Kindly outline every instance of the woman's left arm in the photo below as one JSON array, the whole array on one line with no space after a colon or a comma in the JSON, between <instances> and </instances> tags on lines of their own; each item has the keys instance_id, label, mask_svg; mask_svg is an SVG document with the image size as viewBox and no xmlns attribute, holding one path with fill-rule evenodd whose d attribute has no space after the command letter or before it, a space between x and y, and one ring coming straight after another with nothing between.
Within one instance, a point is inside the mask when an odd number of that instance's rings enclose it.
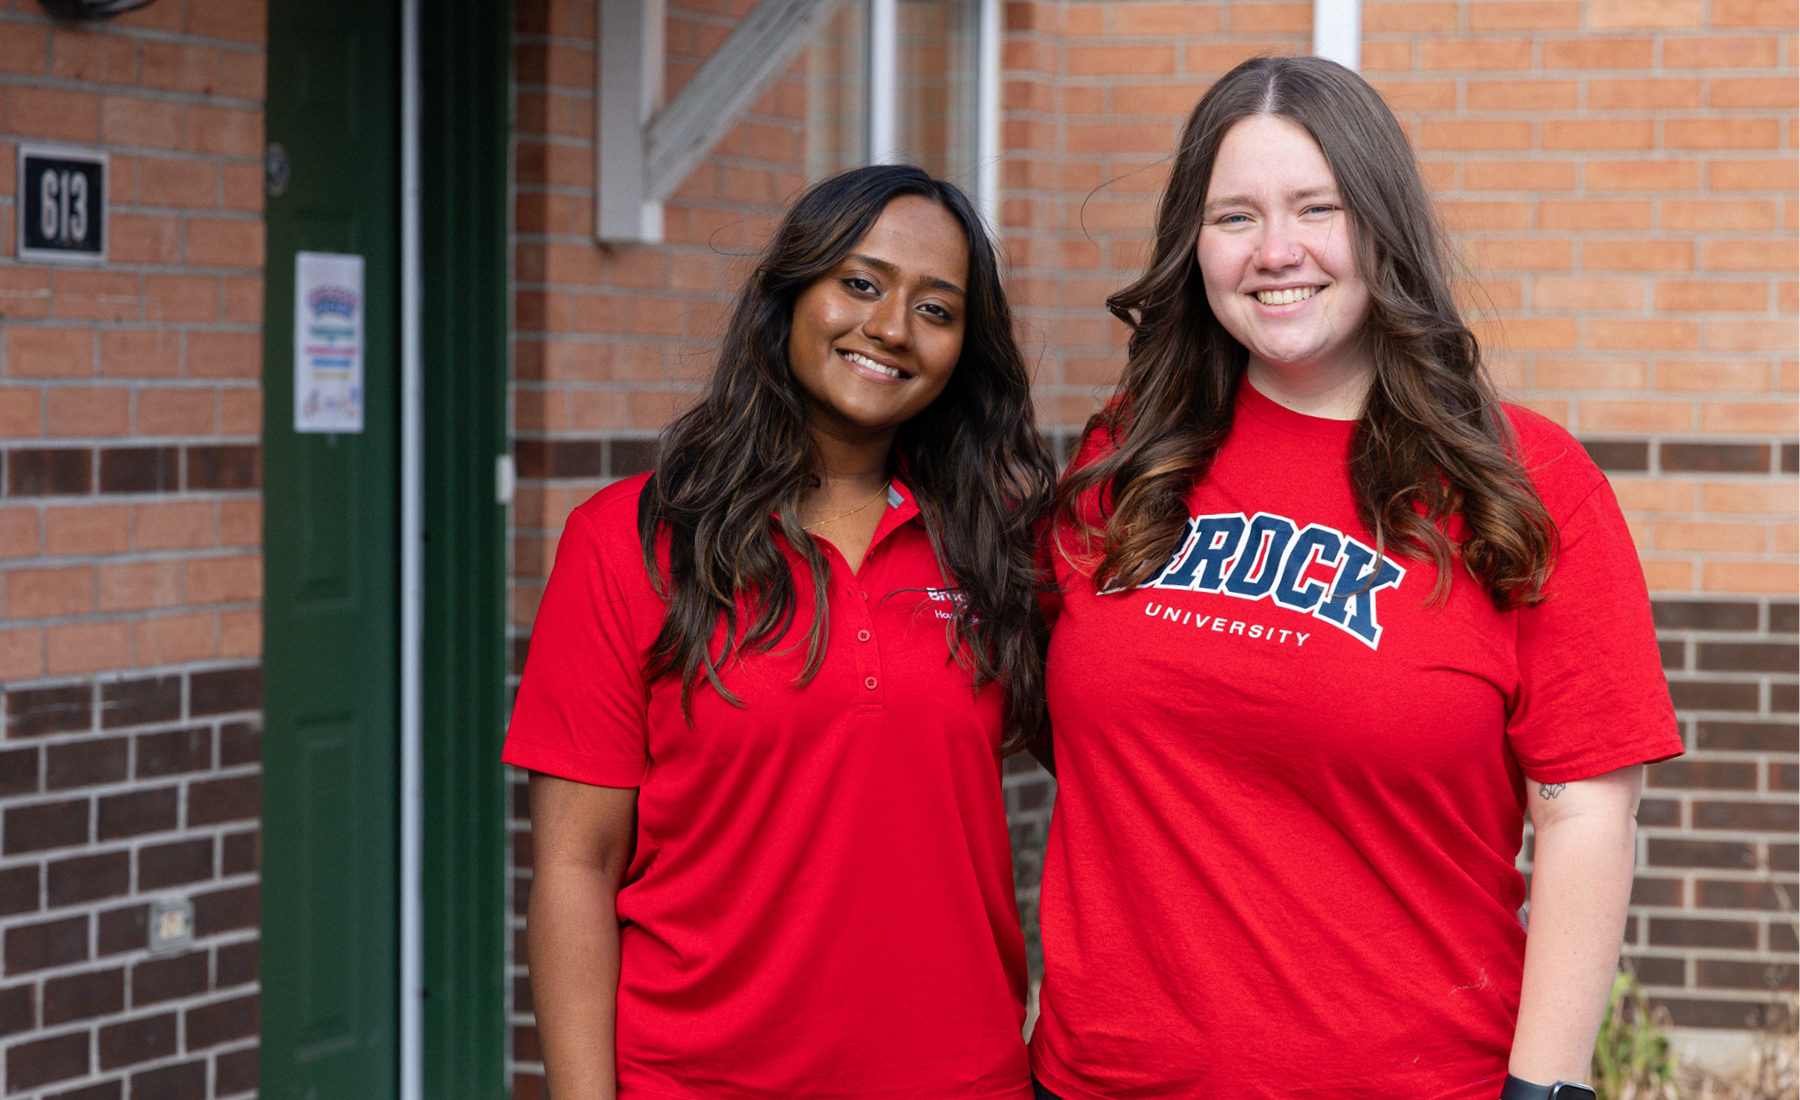
<instances>
[{"instance_id":1,"label":"woman's left arm","mask_svg":"<svg viewBox=\"0 0 1800 1100\"><path fill-rule=\"evenodd\" d=\"M1643 781L1643 766L1633 765L1590 779L1547 785L1527 777L1529 814L1535 835L1527 940L1520 1006L1508 1072L1526 1081L1548 1086L1558 1081L1585 1082L1605 1004L1615 976L1636 860L1636 812Z\"/></svg>"}]
</instances>

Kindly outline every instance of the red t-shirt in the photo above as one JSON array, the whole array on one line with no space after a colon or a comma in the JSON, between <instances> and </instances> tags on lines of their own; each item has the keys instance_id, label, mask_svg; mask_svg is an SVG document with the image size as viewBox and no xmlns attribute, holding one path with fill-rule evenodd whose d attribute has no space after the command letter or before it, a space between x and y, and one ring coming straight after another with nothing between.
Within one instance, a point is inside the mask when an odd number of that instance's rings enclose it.
<instances>
[{"instance_id":1,"label":"red t-shirt","mask_svg":"<svg viewBox=\"0 0 1800 1100\"><path fill-rule=\"evenodd\" d=\"M813 591L809 570L789 548L800 613L780 645L730 666L721 679L747 705L735 708L704 684L693 694L693 728L683 720L677 679L644 680L645 657L664 619L664 605L651 588L635 524L641 476L602 491L570 515L537 619L503 757L509 763L585 783L638 788L636 849L616 903L622 930L617 1040L620 1098L890 1098L894 1100L1030 1100L1022 1027L1025 968L1000 782L1001 689L972 690L969 674L950 657L945 627L952 598L907 487L897 481L866 557L856 574L829 544L828 645L818 675L799 688Z\"/></svg>"},{"instance_id":2,"label":"red t-shirt","mask_svg":"<svg viewBox=\"0 0 1800 1100\"><path fill-rule=\"evenodd\" d=\"M1506 1070L1518 1004L1525 937L1517 915L1527 891L1517 869L1527 780L1572 781L1681 752L1637 556L1605 478L1568 434L1536 414L1509 408L1527 466L1561 537L1544 604L1506 613L1459 567L1444 605L1428 605L1436 574L1431 562L1377 553L1350 496L1347 455L1354 424L1295 414L1242 384L1233 431L1208 477L1191 492L1185 541L1151 585L1097 596L1089 576L1057 557L1062 600L1047 671L1059 784L1042 885L1041 920L1046 971L1031 1061L1047 1087L1070 1100L1179 1097L1492 1099Z\"/></svg>"}]
</instances>

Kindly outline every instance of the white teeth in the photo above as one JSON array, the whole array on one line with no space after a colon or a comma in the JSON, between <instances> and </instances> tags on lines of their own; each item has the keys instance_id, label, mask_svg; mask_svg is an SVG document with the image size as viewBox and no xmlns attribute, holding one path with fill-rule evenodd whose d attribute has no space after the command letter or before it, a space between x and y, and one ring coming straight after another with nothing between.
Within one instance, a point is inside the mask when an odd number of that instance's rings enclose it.
<instances>
[{"instance_id":1,"label":"white teeth","mask_svg":"<svg viewBox=\"0 0 1800 1100\"><path fill-rule=\"evenodd\" d=\"M852 362L890 377L898 379L905 377L904 373L896 369L885 366L857 353L849 351L838 351L841 356Z\"/></svg>"},{"instance_id":2,"label":"white teeth","mask_svg":"<svg viewBox=\"0 0 1800 1100\"><path fill-rule=\"evenodd\" d=\"M1278 290L1260 291L1255 293L1255 297L1263 304L1271 306L1278 306L1292 304L1308 299L1318 291L1319 287L1303 287Z\"/></svg>"}]
</instances>

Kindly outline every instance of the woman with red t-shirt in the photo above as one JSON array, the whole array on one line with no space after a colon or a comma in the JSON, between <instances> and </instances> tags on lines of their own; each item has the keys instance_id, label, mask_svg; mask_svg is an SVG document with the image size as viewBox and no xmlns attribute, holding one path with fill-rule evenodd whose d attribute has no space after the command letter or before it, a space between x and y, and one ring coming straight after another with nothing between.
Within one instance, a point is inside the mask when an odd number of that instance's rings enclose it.
<instances>
[{"instance_id":1,"label":"woman with red t-shirt","mask_svg":"<svg viewBox=\"0 0 1800 1100\"><path fill-rule=\"evenodd\" d=\"M1041 892L1045 974L1031 1051L1040 1095L1076 1100L1183 1097L1477 1100L1579 1097L1621 940L1631 883L1641 764L1681 752L1635 551L1605 478L1561 427L1497 399L1455 305L1445 246L1404 134L1377 94L1353 72L1318 58L1265 58L1243 63L1208 91L1187 122L1157 218L1154 252L1143 277L1108 302L1133 333L1119 393L1094 420L1058 499L1052 557L1061 594L1046 676L1059 787ZM1526 815L1536 829L1528 934L1518 917L1527 889L1514 865Z\"/></svg>"},{"instance_id":2,"label":"woman with red t-shirt","mask_svg":"<svg viewBox=\"0 0 1800 1100\"><path fill-rule=\"evenodd\" d=\"M1032 527L1053 496L1053 468L1042 448L991 241L966 196L914 167L887 166L854 170L814 186L791 208L738 300L707 395L663 434L655 473L606 488L569 516L535 624L504 757L529 770L534 854L527 930L533 1000L550 1091L557 1098L1030 1100L1022 1027L1025 966L1000 784L1000 759L1042 725L1042 625Z\"/></svg>"}]
</instances>

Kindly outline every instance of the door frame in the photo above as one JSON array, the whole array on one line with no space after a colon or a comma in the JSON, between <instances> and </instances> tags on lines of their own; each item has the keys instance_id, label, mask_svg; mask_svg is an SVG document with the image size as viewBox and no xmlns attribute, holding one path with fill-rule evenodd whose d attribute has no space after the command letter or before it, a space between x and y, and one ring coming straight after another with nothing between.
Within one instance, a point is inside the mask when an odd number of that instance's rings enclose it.
<instances>
[{"instance_id":1,"label":"door frame","mask_svg":"<svg viewBox=\"0 0 1800 1100\"><path fill-rule=\"evenodd\" d=\"M417 432L410 455L396 454L396 469L413 483L398 490L392 508L402 528L400 599L414 601L390 626L395 650L412 633L412 671L394 673L402 699L395 723L416 731L413 751L396 760L398 831L396 863L410 862L391 887L403 910L392 951L395 1002L388 1033L397 1038L398 1081L370 1083L374 1095L405 1100L502 1100L506 1092L506 779L498 757L506 719L506 503L497 498L497 462L508 454L509 308L511 5L490 0L403 0L402 47L380 70L416 109L395 128L396 191L370 200L394 202L423 232L399 231L402 294L401 357L418 365L400 417ZM264 1017L286 1011L284 982L263 984ZM266 329L266 356L278 356L289 337ZM271 366L266 378L279 386L287 375ZM270 100L294 92L271 84ZM270 0L271 4L304 5L305 0ZM270 420L270 435L286 429Z\"/></svg>"},{"instance_id":2,"label":"door frame","mask_svg":"<svg viewBox=\"0 0 1800 1100\"><path fill-rule=\"evenodd\" d=\"M419 314L422 540L420 884L419 1092L402 1100L501 1100L506 1086L506 783L500 753L506 722L506 536L509 502L502 500L500 466L509 462L507 393L510 374L510 184L511 4L492 0L407 0L419 5Z\"/></svg>"}]
</instances>

